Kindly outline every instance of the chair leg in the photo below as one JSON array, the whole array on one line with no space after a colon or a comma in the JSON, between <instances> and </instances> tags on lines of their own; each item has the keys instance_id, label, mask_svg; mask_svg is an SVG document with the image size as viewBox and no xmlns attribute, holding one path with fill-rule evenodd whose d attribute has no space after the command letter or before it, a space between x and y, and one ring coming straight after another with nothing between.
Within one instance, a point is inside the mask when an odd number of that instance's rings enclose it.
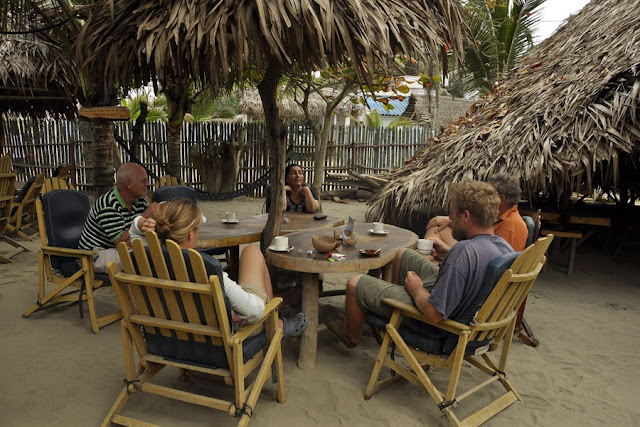
<instances>
[{"instance_id":1,"label":"chair leg","mask_svg":"<svg viewBox=\"0 0 640 427\"><path fill-rule=\"evenodd\" d=\"M539 340L536 336L532 328L528 323L524 317L522 319L522 329L517 335L518 339L528 346L535 347L539 346Z\"/></svg>"}]
</instances>

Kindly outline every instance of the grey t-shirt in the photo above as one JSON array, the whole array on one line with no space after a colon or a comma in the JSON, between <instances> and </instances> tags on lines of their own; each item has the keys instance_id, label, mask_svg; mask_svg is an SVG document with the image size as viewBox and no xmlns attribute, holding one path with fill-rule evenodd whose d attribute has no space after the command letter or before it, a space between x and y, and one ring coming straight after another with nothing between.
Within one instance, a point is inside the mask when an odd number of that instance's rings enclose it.
<instances>
[{"instance_id":1,"label":"grey t-shirt","mask_svg":"<svg viewBox=\"0 0 640 427\"><path fill-rule=\"evenodd\" d=\"M496 235L481 234L473 237L472 239L460 241L453 246L440 265L440 270L436 281L427 300L442 314L444 319L450 318L454 319L466 309L476 296L482 284L487 266L492 259L502 254L513 251L512 247L502 238Z\"/></svg>"}]
</instances>

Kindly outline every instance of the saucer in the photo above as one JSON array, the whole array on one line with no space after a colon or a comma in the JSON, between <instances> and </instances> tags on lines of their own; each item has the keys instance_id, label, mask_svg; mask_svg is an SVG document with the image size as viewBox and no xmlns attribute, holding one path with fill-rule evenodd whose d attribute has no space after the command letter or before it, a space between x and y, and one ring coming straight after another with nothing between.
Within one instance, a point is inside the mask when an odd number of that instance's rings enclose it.
<instances>
[{"instance_id":1,"label":"saucer","mask_svg":"<svg viewBox=\"0 0 640 427\"><path fill-rule=\"evenodd\" d=\"M276 249L278 248L274 245L272 245L267 248L275 252L288 252L292 250L293 248L293 246L289 246L288 248L282 249Z\"/></svg>"},{"instance_id":2,"label":"saucer","mask_svg":"<svg viewBox=\"0 0 640 427\"><path fill-rule=\"evenodd\" d=\"M229 221L230 220L222 219L222 222L226 224L234 224L239 223L239 220L238 219Z\"/></svg>"},{"instance_id":3,"label":"saucer","mask_svg":"<svg viewBox=\"0 0 640 427\"><path fill-rule=\"evenodd\" d=\"M377 232L372 229L368 229L369 233L376 235L385 235L389 233L389 231L388 230L384 230L381 232Z\"/></svg>"}]
</instances>

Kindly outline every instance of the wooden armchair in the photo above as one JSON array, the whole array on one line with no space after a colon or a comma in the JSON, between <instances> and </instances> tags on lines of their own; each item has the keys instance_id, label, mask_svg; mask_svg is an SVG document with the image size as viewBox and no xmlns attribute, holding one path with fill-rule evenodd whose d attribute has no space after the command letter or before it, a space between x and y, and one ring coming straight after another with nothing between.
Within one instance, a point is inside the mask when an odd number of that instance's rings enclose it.
<instances>
[{"instance_id":1,"label":"wooden armchair","mask_svg":"<svg viewBox=\"0 0 640 427\"><path fill-rule=\"evenodd\" d=\"M99 328L122 318L120 311L98 318L94 301L94 291L109 284L107 276L94 273L93 264L94 251L77 249L78 242L90 207L88 197L83 193L72 190L55 190L46 193L35 201L41 237L41 247L38 258L38 295L36 303L22 314L25 318L38 311L44 310L62 303L80 301L80 314L82 318L82 301L86 301L89 309L93 333L99 333Z\"/></svg>"},{"instance_id":2,"label":"wooden armchair","mask_svg":"<svg viewBox=\"0 0 640 427\"><path fill-rule=\"evenodd\" d=\"M364 395L365 399L371 398L372 394L402 377L426 391L449 421L450 425L476 426L481 424L521 398L507 378L506 367L513 336L517 310L536 279L545 261L545 253L554 236L547 236L525 250L513 261L514 253L505 254L493 260L489 265L478 297L458 321L449 319L436 323L431 323L413 306L388 299L383 301L396 309L386 327L386 333ZM491 385L498 380L507 392L462 420L456 415L458 403ZM460 377L464 361L491 377L463 393L457 392ZM447 390L442 393L427 374L429 366L450 371ZM416 332L416 327L448 332L440 342ZM386 366L399 375L379 380L382 366ZM388 355L390 348L398 350L407 363L396 362L394 350ZM488 354L498 349L501 345L502 349L498 363ZM413 323L413 327L400 326L405 317L412 318L407 321ZM487 393L482 393L481 400L487 398ZM486 301L480 301L487 295Z\"/></svg>"},{"instance_id":3,"label":"wooden armchair","mask_svg":"<svg viewBox=\"0 0 640 427\"><path fill-rule=\"evenodd\" d=\"M52 174L53 177L58 178L65 181L69 181L71 179L73 171L73 167L70 163L65 165L60 165Z\"/></svg>"},{"instance_id":4,"label":"wooden armchair","mask_svg":"<svg viewBox=\"0 0 640 427\"><path fill-rule=\"evenodd\" d=\"M156 188L158 188L166 186L185 186L186 184L181 178L170 175L167 174L158 178L156 182Z\"/></svg>"},{"instance_id":5,"label":"wooden armchair","mask_svg":"<svg viewBox=\"0 0 640 427\"><path fill-rule=\"evenodd\" d=\"M7 225L7 230L17 234L21 237L30 241L39 234L37 232L29 235L24 232L30 227L37 227L36 222L35 202L37 197L41 192L45 177L45 172L40 172L35 178L23 194L19 195L15 201L15 205L13 211L9 217L9 221Z\"/></svg>"},{"instance_id":6,"label":"wooden armchair","mask_svg":"<svg viewBox=\"0 0 640 427\"><path fill-rule=\"evenodd\" d=\"M11 157L7 154L0 156L0 173L8 173L12 172L12 162Z\"/></svg>"},{"instance_id":7,"label":"wooden armchair","mask_svg":"<svg viewBox=\"0 0 640 427\"><path fill-rule=\"evenodd\" d=\"M9 216L12 210L12 205L14 189L16 178L16 173L10 171L10 163L9 166L9 172L0 172L0 240L12 246L14 248L7 252L0 253L0 263L10 263L12 257L23 251L29 251L27 248L5 235L5 230L9 220Z\"/></svg>"},{"instance_id":8,"label":"wooden armchair","mask_svg":"<svg viewBox=\"0 0 640 427\"><path fill-rule=\"evenodd\" d=\"M247 426L266 379L271 375L273 365L277 383L276 398L282 404L285 400L281 344L283 331L279 324L277 308L282 299L275 298L266 304L264 315L258 322L246 326L237 331L232 331L229 303L220 284L222 276L220 264L211 258L204 259L196 250L181 250L175 242L167 241L167 248L162 248L155 232L146 232L147 249L139 238L133 242L133 259L124 242L117 247L124 271L120 272L114 262L108 265L109 274L124 316L121 322L126 373L126 384L102 424L143 425L147 424L120 414L130 395L138 391L151 393L220 410L239 418L239 425ZM222 377L225 384L234 386L235 396L230 402L153 383L151 379L166 366L180 367L184 379L188 370ZM259 369L252 384L244 385L247 378L255 369ZM177 422L185 424L189 423L182 417ZM134 355L134 347L138 357L138 364ZM264 331L257 333L264 325Z\"/></svg>"},{"instance_id":9,"label":"wooden armchair","mask_svg":"<svg viewBox=\"0 0 640 427\"><path fill-rule=\"evenodd\" d=\"M44 194L50 191L57 190L74 190L76 189L74 185L65 179L58 177L54 177L44 180L41 190L41 194Z\"/></svg>"},{"instance_id":10,"label":"wooden armchair","mask_svg":"<svg viewBox=\"0 0 640 427\"><path fill-rule=\"evenodd\" d=\"M524 311L526 306L527 298L525 298L518 310L516 321L515 332L519 340L532 347L536 347L539 345L539 341L532 328L524 317ZM531 217L526 215L522 217L526 224L528 229L527 247L537 241L541 230L541 211L539 208L536 213Z\"/></svg>"}]
</instances>

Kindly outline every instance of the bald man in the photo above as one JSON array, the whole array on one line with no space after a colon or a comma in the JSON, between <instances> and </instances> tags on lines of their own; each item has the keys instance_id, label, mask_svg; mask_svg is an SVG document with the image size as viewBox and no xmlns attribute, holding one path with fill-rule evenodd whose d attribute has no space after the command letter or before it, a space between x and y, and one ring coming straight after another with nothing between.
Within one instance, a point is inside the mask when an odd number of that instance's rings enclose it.
<instances>
[{"instance_id":1,"label":"bald man","mask_svg":"<svg viewBox=\"0 0 640 427\"><path fill-rule=\"evenodd\" d=\"M126 163L121 166L116 173L116 187L98 198L91 209L85 223L83 231L78 245L79 249L95 250L97 254L94 258L94 271L105 273L107 262L114 261L121 266L116 247L121 242L125 242L130 247L129 227L136 216L141 214L143 218L152 217L158 204L153 202L149 207L146 197L148 188L150 184L145 170L141 165L133 163Z\"/></svg>"}]
</instances>

